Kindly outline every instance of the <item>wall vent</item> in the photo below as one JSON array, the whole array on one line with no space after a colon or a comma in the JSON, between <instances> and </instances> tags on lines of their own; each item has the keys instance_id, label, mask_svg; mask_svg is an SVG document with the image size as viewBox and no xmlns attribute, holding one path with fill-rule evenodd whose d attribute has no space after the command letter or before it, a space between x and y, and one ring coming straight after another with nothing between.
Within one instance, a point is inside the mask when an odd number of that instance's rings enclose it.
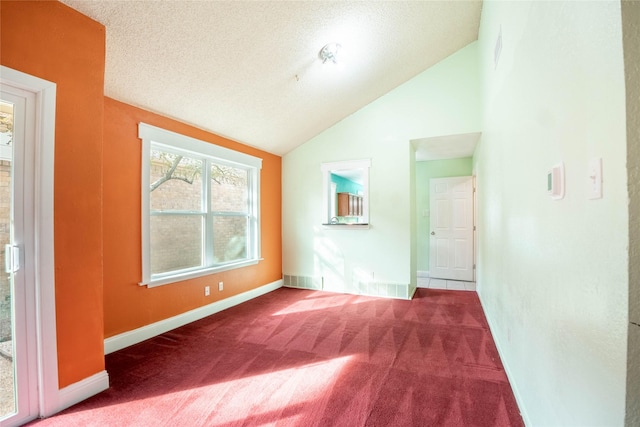
<instances>
[{"instance_id":1,"label":"wall vent","mask_svg":"<svg viewBox=\"0 0 640 427\"><path fill-rule=\"evenodd\" d=\"M291 275L283 275L283 285L286 287L303 289L318 290L323 290L323 282L322 277L299 276Z\"/></svg>"}]
</instances>

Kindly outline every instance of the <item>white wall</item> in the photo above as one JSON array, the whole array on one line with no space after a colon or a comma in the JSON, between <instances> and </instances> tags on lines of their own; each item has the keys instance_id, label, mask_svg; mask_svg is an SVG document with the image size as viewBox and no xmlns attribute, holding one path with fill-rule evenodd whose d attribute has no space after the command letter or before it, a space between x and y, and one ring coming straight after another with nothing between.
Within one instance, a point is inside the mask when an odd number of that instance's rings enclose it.
<instances>
[{"instance_id":1,"label":"white wall","mask_svg":"<svg viewBox=\"0 0 640 427\"><path fill-rule=\"evenodd\" d=\"M332 289L348 291L354 274L373 275L373 281L385 283L415 284L415 238L411 236L415 229L413 174L414 153L409 140L433 136L478 132L480 124L480 104L476 41L335 125L283 157L283 273L289 275L325 277L325 284ZM372 161L370 176L370 230L327 229L322 227L322 200L321 163L366 158ZM328 91L329 96L339 96Z\"/></svg>"},{"instance_id":2,"label":"white wall","mask_svg":"<svg viewBox=\"0 0 640 427\"><path fill-rule=\"evenodd\" d=\"M625 413L625 399L628 287L628 219L626 177L625 91L619 2L485 2L483 6L479 43L483 93L483 133L473 162L478 178L479 222L478 290L527 424L536 426L623 425ZM588 160L602 156L604 168L604 199L588 201L586 188ZM552 201L546 193L546 172L559 161L565 162L567 194L562 201ZM503 39L502 54L497 69L493 63L495 42L501 27Z\"/></svg>"}]
</instances>

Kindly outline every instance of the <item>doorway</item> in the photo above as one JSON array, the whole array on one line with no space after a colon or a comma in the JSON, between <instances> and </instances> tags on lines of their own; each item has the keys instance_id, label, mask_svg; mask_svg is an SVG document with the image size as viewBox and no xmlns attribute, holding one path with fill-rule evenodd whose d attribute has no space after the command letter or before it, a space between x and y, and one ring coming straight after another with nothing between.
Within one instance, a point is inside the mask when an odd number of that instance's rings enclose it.
<instances>
[{"instance_id":1,"label":"doorway","mask_svg":"<svg viewBox=\"0 0 640 427\"><path fill-rule=\"evenodd\" d=\"M10 419L15 418L19 419L28 418L37 413L37 385L36 380L37 366L35 357L35 323L32 318L35 312L34 250L33 183L34 174L33 166L34 162L33 137L35 129L35 94L10 86L2 85L0 95L0 197L0 252L4 261L3 271L0 275L0 379L0 418Z\"/></svg>"},{"instance_id":2,"label":"doorway","mask_svg":"<svg viewBox=\"0 0 640 427\"><path fill-rule=\"evenodd\" d=\"M55 109L55 84L5 67L0 68L0 256L0 371L0 427L20 425L40 415L48 415L56 411L59 405L55 319L55 303L53 249L53 156Z\"/></svg>"},{"instance_id":3,"label":"doorway","mask_svg":"<svg viewBox=\"0 0 640 427\"><path fill-rule=\"evenodd\" d=\"M429 240L430 254L430 278L472 282L474 278L474 236L473 179L472 175L462 177L430 179L430 236Z\"/></svg>"}]
</instances>

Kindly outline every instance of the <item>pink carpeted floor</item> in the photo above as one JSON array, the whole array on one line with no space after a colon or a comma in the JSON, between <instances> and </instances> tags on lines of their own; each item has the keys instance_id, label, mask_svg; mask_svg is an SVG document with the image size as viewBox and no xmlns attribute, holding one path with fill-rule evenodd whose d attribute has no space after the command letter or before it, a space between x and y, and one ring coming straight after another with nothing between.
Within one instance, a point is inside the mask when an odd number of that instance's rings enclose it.
<instances>
[{"instance_id":1,"label":"pink carpeted floor","mask_svg":"<svg viewBox=\"0 0 640 427\"><path fill-rule=\"evenodd\" d=\"M112 384L108 390L53 417L31 423L38 426L326 426L523 426L513 394L500 361L476 293L419 288L413 300L408 301L282 288L246 303L106 356L106 367Z\"/></svg>"}]
</instances>

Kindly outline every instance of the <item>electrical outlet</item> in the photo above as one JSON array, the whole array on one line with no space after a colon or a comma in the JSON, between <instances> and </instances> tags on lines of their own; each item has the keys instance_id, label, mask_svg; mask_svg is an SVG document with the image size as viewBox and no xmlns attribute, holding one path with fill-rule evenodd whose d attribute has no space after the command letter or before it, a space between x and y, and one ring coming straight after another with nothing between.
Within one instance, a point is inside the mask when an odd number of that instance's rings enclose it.
<instances>
[{"instance_id":1,"label":"electrical outlet","mask_svg":"<svg viewBox=\"0 0 640 427\"><path fill-rule=\"evenodd\" d=\"M218 285L219 291L223 291L224 287L223 283L221 280Z\"/></svg>"},{"instance_id":2,"label":"electrical outlet","mask_svg":"<svg viewBox=\"0 0 640 427\"><path fill-rule=\"evenodd\" d=\"M209 286L205 286L204 290L204 294L205 296L209 296L210 294L210 288Z\"/></svg>"}]
</instances>

